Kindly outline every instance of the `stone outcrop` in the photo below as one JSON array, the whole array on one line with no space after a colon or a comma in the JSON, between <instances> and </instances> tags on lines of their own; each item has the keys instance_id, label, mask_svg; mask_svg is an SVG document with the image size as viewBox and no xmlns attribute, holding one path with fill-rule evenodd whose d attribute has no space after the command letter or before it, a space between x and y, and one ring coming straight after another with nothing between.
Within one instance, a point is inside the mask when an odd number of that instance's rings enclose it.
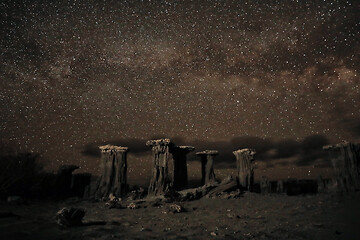
<instances>
[{"instance_id":1,"label":"stone outcrop","mask_svg":"<svg viewBox=\"0 0 360 240\"><path fill-rule=\"evenodd\" d=\"M55 186L55 195L60 198L65 198L71 196L71 186L73 174L73 170L74 171L79 168L78 166L74 165L61 165L58 170L56 175Z\"/></svg>"},{"instance_id":2,"label":"stone outcrop","mask_svg":"<svg viewBox=\"0 0 360 240\"><path fill-rule=\"evenodd\" d=\"M229 176L220 182L213 182L202 186L197 188L187 189L178 192L174 190L167 192L164 196L166 202L176 202L197 200L204 197L211 198L218 198L218 197L230 199L231 198L236 198L240 197L241 193L242 193L239 188L237 181L230 176Z\"/></svg>"},{"instance_id":3,"label":"stone outcrop","mask_svg":"<svg viewBox=\"0 0 360 240\"><path fill-rule=\"evenodd\" d=\"M126 194L127 186L127 156L128 148L119 146L107 145L99 147L101 151L101 166L100 164L101 171L101 175L97 183L95 190L95 199L99 199L108 198L110 194L112 194L117 197L122 197Z\"/></svg>"},{"instance_id":4,"label":"stone outcrop","mask_svg":"<svg viewBox=\"0 0 360 240\"><path fill-rule=\"evenodd\" d=\"M354 144L350 142L344 142L337 144L324 146L323 149L329 153L334 171L334 181L339 191L351 192L360 189L360 144Z\"/></svg>"},{"instance_id":5,"label":"stone outcrop","mask_svg":"<svg viewBox=\"0 0 360 240\"><path fill-rule=\"evenodd\" d=\"M71 191L73 196L82 197L84 196L84 194L86 187L90 184L91 180L91 174L89 173L78 173L72 175L71 186Z\"/></svg>"},{"instance_id":6,"label":"stone outcrop","mask_svg":"<svg viewBox=\"0 0 360 240\"><path fill-rule=\"evenodd\" d=\"M237 172L237 176L239 183L241 187L251 191L253 190L254 178L254 166L253 168L254 155L256 154L255 150L247 148L245 149L241 149L233 152L236 158Z\"/></svg>"},{"instance_id":7,"label":"stone outcrop","mask_svg":"<svg viewBox=\"0 0 360 240\"><path fill-rule=\"evenodd\" d=\"M58 211L55 217L56 221L60 226L67 227L72 227L79 226L83 225L82 220L85 214L85 212L83 209L75 208L62 208L62 209Z\"/></svg>"},{"instance_id":8,"label":"stone outcrop","mask_svg":"<svg viewBox=\"0 0 360 240\"><path fill-rule=\"evenodd\" d=\"M267 177L263 176L261 178L260 184L261 194L270 194L272 190L271 187L271 183Z\"/></svg>"},{"instance_id":9,"label":"stone outcrop","mask_svg":"<svg viewBox=\"0 0 360 240\"><path fill-rule=\"evenodd\" d=\"M152 175L149 186L148 191L148 195L162 195L171 188L171 180L169 174L168 167L170 151L174 146L170 139L160 139L156 140L151 140L147 141L146 145L152 147L153 163Z\"/></svg>"},{"instance_id":10,"label":"stone outcrop","mask_svg":"<svg viewBox=\"0 0 360 240\"><path fill-rule=\"evenodd\" d=\"M232 177L233 176L228 176L227 178L223 180L220 184L216 184L214 189L210 190L208 194L207 195L209 198L216 197L225 193L229 193L229 192L237 190L239 188L238 183L235 178L234 180Z\"/></svg>"},{"instance_id":11,"label":"stone outcrop","mask_svg":"<svg viewBox=\"0 0 360 240\"><path fill-rule=\"evenodd\" d=\"M200 157L201 161L202 169L202 185L213 184L211 183L217 182L214 171L213 165L214 161L214 157L218 155L218 151L216 150L204 150L206 151L198 152L195 154Z\"/></svg>"},{"instance_id":12,"label":"stone outcrop","mask_svg":"<svg viewBox=\"0 0 360 240\"><path fill-rule=\"evenodd\" d=\"M276 188L276 192L280 194L284 193L284 181L282 180L278 180L277 183Z\"/></svg>"},{"instance_id":13,"label":"stone outcrop","mask_svg":"<svg viewBox=\"0 0 360 240\"><path fill-rule=\"evenodd\" d=\"M188 187L187 161L186 156L189 152L196 150L195 149L195 148L191 146L175 146L171 151L171 152L173 156L173 171L172 186L173 186L175 190L180 190L184 189Z\"/></svg>"}]
</instances>

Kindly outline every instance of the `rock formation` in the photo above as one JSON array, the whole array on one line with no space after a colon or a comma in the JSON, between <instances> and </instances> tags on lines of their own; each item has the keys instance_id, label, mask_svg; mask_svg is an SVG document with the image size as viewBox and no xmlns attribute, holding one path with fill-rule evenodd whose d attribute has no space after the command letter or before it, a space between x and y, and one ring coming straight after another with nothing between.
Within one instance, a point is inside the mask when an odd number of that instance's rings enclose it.
<instances>
[{"instance_id":1,"label":"rock formation","mask_svg":"<svg viewBox=\"0 0 360 240\"><path fill-rule=\"evenodd\" d=\"M284 193L284 181L282 180L278 180L277 183L276 188L276 192L280 194Z\"/></svg>"},{"instance_id":2,"label":"rock formation","mask_svg":"<svg viewBox=\"0 0 360 240\"><path fill-rule=\"evenodd\" d=\"M119 146L106 145L99 147L101 151L101 175L98 181L95 192L95 198L97 199L108 198L110 194L112 194L117 197L122 197L126 194L127 182L127 154L128 148Z\"/></svg>"},{"instance_id":3,"label":"rock formation","mask_svg":"<svg viewBox=\"0 0 360 240\"><path fill-rule=\"evenodd\" d=\"M73 196L82 197L84 196L84 192L86 187L90 184L91 180L91 174L89 173L78 173L72 175L71 186L71 191Z\"/></svg>"},{"instance_id":4,"label":"rock formation","mask_svg":"<svg viewBox=\"0 0 360 240\"><path fill-rule=\"evenodd\" d=\"M75 208L62 208L62 209L58 211L55 217L57 223L61 226L68 227L72 227L79 226L83 225L82 220L85 214L85 212L83 209Z\"/></svg>"},{"instance_id":5,"label":"rock formation","mask_svg":"<svg viewBox=\"0 0 360 240\"><path fill-rule=\"evenodd\" d=\"M180 190L184 189L188 187L187 161L186 156L189 152L190 152L194 150L195 148L191 146L175 146L171 151L171 152L173 156L173 175L172 184L175 190Z\"/></svg>"},{"instance_id":6,"label":"rock formation","mask_svg":"<svg viewBox=\"0 0 360 240\"><path fill-rule=\"evenodd\" d=\"M217 181L215 175L213 167L214 157L218 155L218 151L216 150L204 150L206 151L198 152L195 154L201 158L202 172L202 185L205 185L213 183Z\"/></svg>"},{"instance_id":7,"label":"rock formation","mask_svg":"<svg viewBox=\"0 0 360 240\"><path fill-rule=\"evenodd\" d=\"M261 178L260 184L261 194L270 194L272 189L271 188L271 183L267 177L263 176Z\"/></svg>"},{"instance_id":8,"label":"rock formation","mask_svg":"<svg viewBox=\"0 0 360 240\"><path fill-rule=\"evenodd\" d=\"M215 188L209 191L207 195L209 198L219 196L232 191L239 189L238 183L235 178L234 180L232 177L233 176L228 176L228 177L223 180L222 180L220 184L215 184L213 185Z\"/></svg>"},{"instance_id":9,"label":"rock formation","mask_svg":"<svg viewBox=\"0 0 360 240\"><path fill-rule=\"evenodd\" d=\"M349 142L344 142L338 144L332 145L328 145L323 147L324 150L329 152L335 176L334 175L334 180L337 185L339 191L354 191L360 189L360 145Z\"/></svg>"},{"instance_id":10,"label":"rock formation","mask_svg":"<svg viewBox=\"0 0 360 240\"><path fill-rule=\"evenodd\" d=\"M187 189L177 192L175 191L171 193L171 196L165 194L166 201L170 202L177 201L188 201L197 200L203 197L211 198L215 198L219 197L228 199L232 198L236 198L240 197L242 193L239 188L237 181L230 176L222 180L221 183L215 181L209 184L207 184L197 188Z\"/></svg>"},{"instance_id":11,"label":"rock formation","mask_svg":"<svg viewBox=\"0 0 360 240\"><path fill-rule=\"evenodd\" d=\"M71 194L71 188L72 176L73 171L79 168L78 166L74 165L61 165L58 170L56 175L55 190L56 188L55 193L57 197L64 198L69 197Z\"/></svg>"},{"instance_id":12,"label":"rock formation","mask_svg":"<svg viewBox=\"0 0 360 240\"><path fill-rule=\"evenodd\" d=\"M324 193L333 192L337 190L337 187L334 179L329 178L325 178L325 180L320 174L317 179L317 192L320 193Z\"/></svg>"},{"instance_id":13,"label":"rock formation","mask_svg":"<svg viewBox=\"0 0 360 240\"><path fill-rule=\"evenodd\" d=\"M160 139L156 140L151 140L147 141L146 145L152 147L153 161L153 166L152 175L149 186L148 191L148 195L160 195L169 190L171 186L171 182L168 171L168 166L170 151L174 146L170 139Z\"/></svg>"},{"instance_id":14,"label":"rock formation","mask_svg":"<svg viewBox=\"0 0 360 240\"><path fill-rule=\"evenodd\" d=\"M250 191L254 190L253 189L254 179L254 169L253 164L255 152L255 150L246 148L247 149L240 149L236 151L233 152L236 158L237 170L237 175L239 182L240 185L244 188Z\"/></svg>"}]
</instances>

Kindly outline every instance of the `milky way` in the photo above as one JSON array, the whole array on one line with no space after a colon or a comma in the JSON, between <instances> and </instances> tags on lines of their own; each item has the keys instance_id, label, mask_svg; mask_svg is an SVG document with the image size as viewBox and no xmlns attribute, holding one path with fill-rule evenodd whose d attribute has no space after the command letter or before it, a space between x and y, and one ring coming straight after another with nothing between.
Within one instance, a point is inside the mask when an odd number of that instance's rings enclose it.
<instances>
[{"instance_id":1,"label":"milky way","mask_svg":"<svg viewBox=\"0 0 360 240\"><path fill-rule=\"evenodd\" d=\"M270 141L277 146L281 141L302 144L305 138L315 136L327 143L345 140L360 141L359 21L358 3L350 1L272 1L266 4L258 1L154 1L71 1L56 3L52 1L1 1L0 6L1 17L0 68L0 126L2 145L10 145L17 151L32 151L42 153L48 168L54 168L61 164L78 163L84 170L95 171L98 159L84 153L84 148L122 139L122 145L134 139L148 139L160 136L180 138L184 143L203 142L202 147L215 142L228 142L239 137ZM133 161L143 164L151 159L134 156ZM269 156L280 149L269 147L265 156Z\"/></svg>"}]
</instances>

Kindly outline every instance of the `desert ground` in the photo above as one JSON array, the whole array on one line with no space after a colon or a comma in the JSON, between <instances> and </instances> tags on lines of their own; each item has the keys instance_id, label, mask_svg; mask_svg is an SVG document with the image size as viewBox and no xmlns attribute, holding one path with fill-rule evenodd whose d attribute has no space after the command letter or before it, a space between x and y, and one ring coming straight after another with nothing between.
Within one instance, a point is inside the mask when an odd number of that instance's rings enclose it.
<instances>
[{"instance_id":1,"label":"desert ground","mask_svg":"<svg viewBox=\"0 0 360 240\"><path fill-rule=\"evenodd\" d=\"M125 208L110 208L103 202L92 202L74 198L63 201L30 201L26 203L16 205L2 202L0 208L0 239L68 239L87 239L186 239L327 239L360 239L360 192L348 194L324 194L293 196L289 196L277 194L267 195L246 192L241 197L234 199L226 199L218 198L210 199L205 197L198 200L178 203L184 208L184 212L174 212L170 207L172 203L134 200L136 208L132 209L126 207L132 202L126 201L119 203ZM64 207L83 208L86 212L82 225L74 227L63 227L58 225L55 220L56 211Z\"/></svg>"}]
</instances>

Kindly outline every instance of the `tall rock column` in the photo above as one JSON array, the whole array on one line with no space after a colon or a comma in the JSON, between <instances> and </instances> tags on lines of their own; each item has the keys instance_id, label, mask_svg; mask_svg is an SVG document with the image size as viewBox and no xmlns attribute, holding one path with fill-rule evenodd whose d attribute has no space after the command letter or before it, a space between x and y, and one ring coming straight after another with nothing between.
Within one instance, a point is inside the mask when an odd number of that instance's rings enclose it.
<instances>
[{"instance_id":1,"label":"tall rock column","mask_svg":"<svg viewBox=\"0 0 360 240\"><path fill-rule=\"evenodd\" d=\"M101 151L101 163L100 167L101 171L101 175L96 188L95 193L95 199L107 198L111 194L117 197L122 197L126 194L127 182L127 154L128 148L119 146L106 145L99 147Z\"/></svg>"},{"instance_id":2,"label":"tall rock column","mask_svg":"<svg viewBox=\"0 0 360 240\"><path fill-rule=\"evenodd\" d=\"M194 150L195 148L191 146L177 146L173 148L171 152L173 156L173 175L172 184L175 190L180 190L185 189L188 185L187 163L187 160L186 155L190 152Z\"/></svg>"},{"instance_id":3,"label":"tall rock column","mask_svg":"<svg viewBox=\"0 0 360 240\"><path fill-rule=\"evenodd\" d=\"M237 177L240 185L250 191L254 190L253 189L254 177L254 168L253 166L254 156L256 152L252 149L251 149L245 148L247 149L240 149L236 151L233 152L236 158L237 172Z\"/></svg>"},{"instance_id":4,"label":"tall rock column","mask_svg":"<svg viewBox=\"0 0 360 240\"><path fill-rule=\"evenodd\" d=\"M151 176L150 184L148 190L149 195L160 195L167 191L171 187L171 182L168 171L168 164L169 160L170 150L173 146L173 144L170 139L160 139L156 140L151 140L147 141L146 145L152 147L153 161L152 178Z\"/></svg>"},{"instance_id":5,"label":"tall rock column","mask_svg":"<svg viewBox=\"0 0 360 240\"><path fill-rule=\"evenodd\" d=\"M206 151L198 152L195 154L200 157L202 166L202 184L205 185L210 184L216 182L216 179L213 166L214 161L214 157L218 155L218 151L216 150L204 150Z\"/></svg>"},{"instance_id":6,"label":"tall rock column","mask_svg":"<svg viewBox=\"0 0 360 240\"><path fill-rule=\"evenodd\" d=\"M352 191L360 189L360 144L354 144L350 142L344 142L339 144L324 146L323 148L324 150L329 152L329 153L334 171L335 176L334 177L340 191Z\"/></svg>"}]
</instances>

